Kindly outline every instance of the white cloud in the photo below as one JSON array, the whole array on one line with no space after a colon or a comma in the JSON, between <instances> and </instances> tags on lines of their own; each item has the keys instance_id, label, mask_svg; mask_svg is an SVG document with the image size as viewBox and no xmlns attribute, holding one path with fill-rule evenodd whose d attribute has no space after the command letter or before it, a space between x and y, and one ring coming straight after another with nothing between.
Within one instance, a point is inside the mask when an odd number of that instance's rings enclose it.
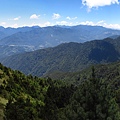
<instances>
[{"instance_id":1,"label":"white cloud","mask_svg":"<svg viewBox=\"0 0 120 120\"><path fill-rule=\"evenodd\" d=\"M40 15L39 15L34 14L30 16L30 19L39 19Z\"/></svg>"},{"instance_id":2,"label":"white cloud","mask_svg":"<svg viewBox=\"0 0 120 120\"><path fill-rule=\"evenodd\" d=\"M103 20L96 22L97 23L90 21L80 22L79 24L85 25L98 26L104 26L104 28L106 24L104 20Z\"/></svg>"},{"instance_id":3,"label":"white cloud","mask_svg":"<svg viewBox=\"0 0 120 120\"><path fill-rule=\"evenodd\" d=\"M61 25L68 25L68 22L66 21L57 21L56 24Z\"/></svg>"},{"instance_id":4,"label":"white cloud","mask_svg":"<svg viewBox=\"0 0 120 120\"><path fill-rule=\"evenodd\" d=\"M52 18L55 19L59 19L61 17L60 14L56 13L53 13L53 14Z\"/></svg>"},{"instance_id":5,"label":"white cloud","mask_svg":"<svg viewBox=\"0 0 120 120\"><path fill-rule=\"evenodd\" d=\"M17 21L22 17L20 16L15 18L9 19L7 20Z\"/></svg>"},{"instance_id":6,"label":"white cloud","mask_svg":"<svg viewBox=\"0 0 120 120\"><path fill-rule=\"evenodd\" d=\"M0 26L2 26L6 28L8 27L6 22L2 22L1 21Z\"/></svg>"},{"instance_id":7,"label":"white cloud","mask_svg":"<svg viewBox=\"0 0 120 120\"><path fill-rule=\"evenodd\" d=\"M38 24L38 26L42 27L51 26L53 25L48 21L43 23Z\"/></svg>"},{"instance_id":8,"label":"white cloud","mask_svg":"<svg viewBox=\"0 0 120 120\"><path fill-rule=\"evenodd\" d=\"M91 8L90 9L94 7L104 6L114 4L119 4L119 1L117 0L82 0L82 4L89 7L87 8Z\"/></svg>"},{"instance_id":9,"label":"white cloud","mask_svg":"<svg viewBox=\"0 0 120 120\"><path fill-rule=\"evenodd\" d=\"M72 19L68 16L68 17L65 18L69 20L70 20Z\"/></svg>"},{"instance_id":10,"label":"white cloud","mask_svg":"<svg viewBox=\"0 0 120 120\"><path fill-rule=\"evenodd\" d=\"M53 26L53 24L48 21L40 23L38 23L25 24L22 26L30 26L28 27L37 26L44 27L49 26Z\"/></svg>"},{"instance_id":11,"label":"white cloud","mask_svg":"<svg viewBox=\"0 0 120 120\"><path fill-rule=\"evenodd\" d=\"M9 27L16 28L21 27L17 24L13 24L9 25L7 24L3 27L7 27L5 28Z\"/></svg>"},{"instance_id":12,"label":"white cloud","mask_svg":"<svg viewBox=\"0 0 120 120\"><path fill-rule=\"evenodd\" d=\"M80 22L80 24L85 25L89 25L94 26L96 24L91 21L86 21L84 22Z\"/></svg>"},{"instance_id":13,"label":"white cloud","mask_svg":"<svg viewBox=\"0 0 120 120\"><path fill-rule=\"evenodd\" d=\"M13 19L13 20L17 21L18 20L21 18L20 16Z\"/></svg>"},{"instance_id":14,"label":"white cloud","mask_svg":"<svg viewBox=\"0 0 120 120\"><path fill-rule=\"evenodd\" d=\"M78 18L76 17L75 17L71 19L73 19L74 20Z\"/></svg>"},{"instance_id":15,"label":"white cloud","mask_svg":"<svg viewBox=\"0 0 120 120\"><path fill-rule=\"evenodd\" d=\"M50 26L52 24L49 22L45 22L45 23L41 25L45 26Z\"/></svg>"},{"instance_id":16,"label":"white cloud","mask_svg":"<svg viewBox=\"0 0 120 120\"><path fill-rule=\"evenodd\" d=\"M68 16L65 18L69 20L74 20L78 18L76 17L74 17L72 18Z\"/></svg>"},{"instance_id":17,"label":"white cloud","mask_svg":"<svg viewBox=\"0 0 120 120\"><path fill-rule=\"evenodd\" d=\"M120 30L120 24L107 24L105 22L103 26L107 28L116 29Z\"/></svg>"},{"instance_id":18,"label":"white cloud","mask_svg":"<svg viewBox=\"0 0 120 120\"><path fill-rule=\"evenodd\" d=\"M4 26L6 25L6 22L1 22L1 25Z\"/></svg>"},{"instance_id":19,"label":"white cloud","mask_svg":"<svg viewBox=\"0 0 120 120\"><path fill-rule=\"evenodd\" d=\"M80 24L78 22L74 22L62 21L57 21L55 25L57 24L58 25L63 25L70 26L74 26Z\"/></svg>"},{"instance_id":20,"label":"white cloud","mask_svg":"<svg viewBox=\"0 0 120 120\"><path fill-rule=\"evenodd\" d=\"M102 26L108 28L115 29L119 29L120 31L120 24L107 24L104 20L100 20L102 21L99 21L95 23L91 21L80 22L79 24L85 25L98 26Z\"/></svg>"},{"instance_id":21,"label":"white cloud","mask_svg":"<svg viewBox=\"0 0 120 120\"><path fill-rule=\"evenodd\" d=\"M18 24L13 24L12 28L13 27L14 28L18 28L19 27Z\"/></svg>"}]
</instances>

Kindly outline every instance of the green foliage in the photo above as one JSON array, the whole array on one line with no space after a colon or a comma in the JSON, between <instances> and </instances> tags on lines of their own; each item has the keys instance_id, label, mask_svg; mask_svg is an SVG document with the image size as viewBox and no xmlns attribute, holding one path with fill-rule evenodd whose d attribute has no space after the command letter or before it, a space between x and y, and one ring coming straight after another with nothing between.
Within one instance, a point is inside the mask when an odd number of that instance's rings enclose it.
<instances>
[{"instance_id":1,"label":"green foliage","mask_svg":"<svg viewBox=\"0 0 120 120\"><path fill-rule=\"evenodd\" d=\"M36 108L41 105L37 103L38 102L32 101L31 100L29 97L25 99L24 100L24 96L20 96L16 101L10 100L8 102L6 106L5 115L6 119L9 120L24 120L22 119L27 120L37 120L39 119L38 116L39 113L37 112L39 112Z\"/></svg>"},{"instance_id":2,"label":"green foliage","mask_svg":"<svg viewBox=\"0 0 120 120\"><path fill-rule=\"evenodd\" d=\"M69 100L72 95L74 91L74 87L72 86L66 86L66 84L64 82L60 81L53 81L52 79L48 78L46 79L42 78L34 77L30 75L26 76L22 73L18 71L13 71L10 69L1 65L1 70L4 74L5 76L3 77L8 79L3 80L1 85L0 87L0 91L1 89L0 95L8 100L8 102L6 105L6 107L2 107L3 110L4 108L4 119L11 120L23 120L21 119L28 120L32 120L51 119L55 119L57 116L59 109L64 108L69 102ZM47 110L47 114L46 112Z\"/></svg>"},{"instance_id":3,"label":"green foliage","mask_svg":"<svg viewBox=\"0 0 120 120\"><path fill-rule=\"evenodd\" d=\"M119 115L120 109L120 97L119 99L120 93L120 84L118 79L120 78L118 69L114 72L113 70L116 64L109 66L109 70L102 66L102 71L101 69L95 70L93 66L92 71L92 73L87 71L83 71L76 76L73 76L77 74L71 74L72 78L68 80L75 79L76 79L75 82L69 83L68 85L65 81L57 80L53 80L50 78L39 78L35 76L30 75L26 76L22 73L18 71L13 71L10 69L1 65L0 68L2 75L4 72L4 75L0 80L2 79L2 83L0 87L1 92L0 93L2 100L0 103L1 110L5 110L3 115L3 111L1 112L4 117L4 119L9 120L65 120L116 120L120 120L120 113ZM110 77L111 73L107 75L108 71L111 72L112 70L112 77L111 75ZM101 71L105 73L101 77ZM115 81L113 81L107 78L110 78L114 80ZM105 68L106 72L106 74L104 70ZM107 76L105 77L103 79L103 76ZM99 74L95 73L98 72ZM2 101L4 100L5 102Z\"/></svg>"},{"instance_id":4,"label":"green foliage","mask_svg":"<svg viewBox=\"0 0 120 120\"><path fill-rule=\"evenodd\" d=\"M67 107L65 110L65 114L68 119L69 120L89 120L109 120L107 119L116 120L120 120L120 113L118 105L115 98L115 93L114 91L109 84L107 84L103 78L103 80L95 78L94 67L92 70L92 77L86 81L81 84L78 89L74 94L72 100L71 98L71 103Z\"/></svg>"}]
</instances>

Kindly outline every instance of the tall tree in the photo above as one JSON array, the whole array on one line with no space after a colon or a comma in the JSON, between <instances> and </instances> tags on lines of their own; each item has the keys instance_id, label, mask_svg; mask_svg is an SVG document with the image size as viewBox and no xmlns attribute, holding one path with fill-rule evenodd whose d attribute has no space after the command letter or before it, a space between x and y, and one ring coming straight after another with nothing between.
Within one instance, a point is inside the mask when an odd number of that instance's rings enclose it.
<instances>
[{"instance_id":1,"label":"tall tree","mask_svg":"<svg viewBox=\"0 0 120 120\"><path fill-rule=\"evenodd\" d=\"M66 108L65 113L68 119L69 120L104 120L120 120L120 114L119 110L118 105L116 102L115 96L115 92L114 91L109 84L107 84L105 80L100 79L96 78L95 73L94 66L92 69L92 73L91 78L86 81L83 82L73 96L73 97L71 100L71 104Z\"/></svg>"}]
</instances>

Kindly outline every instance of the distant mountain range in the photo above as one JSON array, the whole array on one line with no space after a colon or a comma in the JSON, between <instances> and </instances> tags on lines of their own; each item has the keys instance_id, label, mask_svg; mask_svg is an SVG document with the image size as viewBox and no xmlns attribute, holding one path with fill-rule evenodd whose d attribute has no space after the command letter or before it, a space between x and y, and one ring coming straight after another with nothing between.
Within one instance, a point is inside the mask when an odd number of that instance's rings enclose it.
<instances>
[{"instance_id":1,"label":"distant mountain range","mask_svg":"<svg viewBox=\"0 0 120 120\"><path fill-rule=\"evenodd\" d=\"M19 32L25 32L30 31L36 28L41 28L37 26L29 27L26 26L26 27L12 28L11 27L5 28L1 26L0 27L0 40L4 38L12 35Z\"/></svg>"},{"instance_id":2,"label":"distant mountain range","mask_svg":"<svg viewBox=\"0 0 120 120\"><path fill-rule=\"evenodd\" d=\"M68 43L64 43L56 47L38 50L31 52L26 53L12 56L2 60L2 63L7 66L13 68L11 69L16 69L21 71L25 73L26 74L30 74L38 76L42 76L46 74L51 73L55 71L68 72L74 72L79 71L89 66L94 64L107 63L115 62L120 60L120 37L118 37L114 39L110 38L108 38L101 40L96 40L83 43L78 43L72 42Z\"/></svg>"},{"instance_id":3,"label":"distant mountain range","mask_svg":"<svg viewBox=\"0 0 120 120\"><path fill-rule=\"evenodd\" d=\"M76 26L58 26L44 27L42 28L37 26L31 27L12 28L8 28L0 27L0 58L5 57L16 54L21 53L27 52L50 47L54 47L62 43L76 42L81 43L92 40L103 39L107 37L112 36L116 38L117 35L117 38L120 34L120 30L115 30L109 29L99 26L93 26L80 25Z\"/></svg>"}]
</instances>

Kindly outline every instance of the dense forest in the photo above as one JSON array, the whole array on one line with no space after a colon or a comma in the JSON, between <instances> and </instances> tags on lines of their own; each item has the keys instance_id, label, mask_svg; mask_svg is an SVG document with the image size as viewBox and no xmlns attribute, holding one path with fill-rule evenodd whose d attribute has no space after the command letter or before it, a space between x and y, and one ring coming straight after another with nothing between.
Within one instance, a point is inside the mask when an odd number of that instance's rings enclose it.
<instances>
[{"instance_id":1,"label":"dense forest","mask_svg":"<svg viewBox=\"0 0 120 120\"><path fill-rule=\"evenodd\" d=\"M14 71L0 64L0 120L11 120L120 120L120 80L119 82L120 76L120 63L118 62L116 63L108 64L104 65L100 65L93 67L87 69L78 73L66 73L62 79L58 76L58 79L54 79L49 77L43 78L39 78L35 76L29 75L27 76L20 72L15 70Z\"/></svg>"},{"instance_id":2,"label":"dense forest","mask_svg":"<svg viewBox=\"0 0 120 120\"><path fill-rule=\"evenodd\" d=\"M115 38L117 39L107 38L106 38L102 40L95 40L83 43L77 43L73 42L61 44L55 47L51 48L42 49L31 52L28 52L23 54L19 54L8 57L1 60L1 63L13 69L21 71L26 75L31 74L35 76L39 76L40 77L46 74L47 74L51 73L55 71L68 72L76 72L84 69L91 65L96 64L104 63L108 63L115 62L120 60L120 37Z\"/></svg>"}]
</instances>

